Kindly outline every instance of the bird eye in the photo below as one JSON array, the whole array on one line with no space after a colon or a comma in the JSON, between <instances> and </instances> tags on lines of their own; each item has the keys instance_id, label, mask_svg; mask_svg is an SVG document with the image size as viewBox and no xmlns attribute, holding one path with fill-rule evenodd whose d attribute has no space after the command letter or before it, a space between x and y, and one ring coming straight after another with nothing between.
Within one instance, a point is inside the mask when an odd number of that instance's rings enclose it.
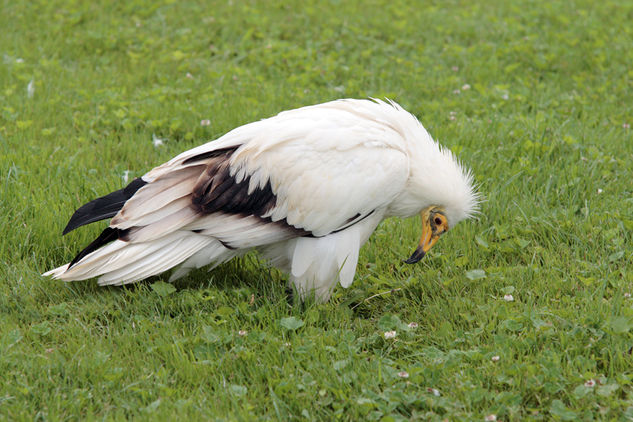
<instances>
[{"instance_id":1,"label":"bird eye","mask_svg":"<svg viewBox=\"0 0 633 422\"><path fill-rule=\"evenodd\" d=\"M442 224L443 222L441 218L437 217L434 220L435 224L438 226Z\"/></svg>"}]
</instances>

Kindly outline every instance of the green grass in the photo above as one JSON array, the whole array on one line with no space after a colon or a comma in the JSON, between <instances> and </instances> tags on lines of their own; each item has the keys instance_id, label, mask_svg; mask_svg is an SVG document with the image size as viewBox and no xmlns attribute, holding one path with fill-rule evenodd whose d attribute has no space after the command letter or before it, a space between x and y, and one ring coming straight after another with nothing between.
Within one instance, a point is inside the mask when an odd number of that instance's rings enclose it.
<instances>
[{"instance_id":1,"label":"green grass","mask_svg":"<svg viewBox=\"0 0 633 422\"><path fill-rule=\"evenodd\" d=\"M0 232L0 420L172 419L481 420L494 413L499 420L633 420L633 259L633 129L633 3L622 1L422 1L335 1L309 5L299 1L146 2L2 1L0 18ZM419 231L417 219L384 221L362 251L356 279L350 290L338 288L328 305L294 304L286 299L283 276L250 256L210 272L200 271L170 287L163 276L125 288L98 288L94 281L67 284L42 278L39 273L68 261L105 226L102 222L61 237L62 228L76 206L123 186L123 172L136 177L184 150L217 137L237 126L288 109L342 97L391 97L418 116L436 139L453 149L472 168L485 198L480 219L459 224L415 267L401 263L414 249ZM155 149L152 134L168 141ZM398 332L395 339L383 338L390 329Z\"/></svg>"}]
</instances>

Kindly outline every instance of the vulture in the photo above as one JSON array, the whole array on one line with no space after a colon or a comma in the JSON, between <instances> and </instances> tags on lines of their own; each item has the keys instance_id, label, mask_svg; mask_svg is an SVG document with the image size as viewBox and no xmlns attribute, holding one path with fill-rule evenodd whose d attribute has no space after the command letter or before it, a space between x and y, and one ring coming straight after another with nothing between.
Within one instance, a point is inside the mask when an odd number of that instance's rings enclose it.
<instances>
[{"instance_id":1,"label":"vulture","mask_svg":"<svg viewBox=\"0 0 633 422\"><path fill-rule=\"evenodd\" d=\"M288 274L288 282L304 301L309 295L322 302L327 301L338 282L344 289L352 284L361 248L381 221L389 217L421 216L421 239L407 263L417 263L449 228L477 213L479 200L471 172L463 166L450 150L439 145L416 118L395 102L372 99L343 99L282 112L273 117L240 126L217 139L184 152L129 183L126 187L83 205L72 216L62 234L89 223L111 218L108 227L70 262L43 275L66 281L98 278L99 285L121 285L138 281L174 268L169 280L179 279L193 269L208 266L212 268L254 249L272 265Z\"/></svg>"}]
</instances>

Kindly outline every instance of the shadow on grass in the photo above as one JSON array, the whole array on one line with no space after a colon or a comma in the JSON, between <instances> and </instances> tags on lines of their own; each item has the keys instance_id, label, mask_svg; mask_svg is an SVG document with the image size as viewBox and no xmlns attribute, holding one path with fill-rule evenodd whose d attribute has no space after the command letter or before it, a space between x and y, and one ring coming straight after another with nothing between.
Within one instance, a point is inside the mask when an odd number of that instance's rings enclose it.
<instances>
[{"instance_id":1,"label":"shadow on grass","mask_svg":"<svg viewBox=\"0 0 633 422\"><path fill-rule=\"evenodd\" d=\"M285 276L277 270L258 258L256 254L249 254L244 257L234 259L211 270L206 267L193 270L185 276L173 282L173 286L179 291L188 290L197 290L201 291L211 289L230 297L249 296L253 294L259 298L274 302L284 299L292 303L292 293L287 289ZM170 271L122 286L98 286L96 279L92 279L67 283L47 279L43 281L60 285L55 287L57 294L50 291L51 286L43 282L38 297L44 303L53 303L73 298L78 299L91 297L104 299L104 296L125 298L133 303L133 296L145 296L155 294L151 286L157 282L168 282L171 272Z\"/></svg>"},{"instance_id":2,"label":"shadow on grass","mask_svg":"<svg viewBox=\"0 0 633 422\"><path fill-rule=\"evenodd\" d=\"M217 296L224 306L244 302L254 302L254 306L275 306L290 307L301 313L320 305L314 298L308 298L303 303L295 291L287 286L287 276L275 268L270 266L255 253L250 253L243 257L234 259L211 270L206 267L195 269L185 276L171 283L179 293L187 292L202 299ZM170 295L163 297L155 292L152 285L158 282L168 282L171 271L166 272L140 281L122 286L99 286L95 279L67 283L45 279L52 284L60 284L52 288L45 283L41 284L36 299L44 306L53 306L62 302L74 303L79 306L94 306L102 303L104 308L116 308L120 311L150 313L158 310L160 314L176 317L179 312L190 312L190 306L179 303L178 295ZM338 307L347 307L357 318L366 319L376 318L376 306L385 305L385 298L377 298L368 302L364 302L368 297L367 285L370 281L365 276L363 280L356 280L357 286L347 289L336 287L329 304ZM215 299L204 306L198 298L189 300L190 305L196 303L203 309L210 311L220 303Z\"/></svg>"}]
</instances>

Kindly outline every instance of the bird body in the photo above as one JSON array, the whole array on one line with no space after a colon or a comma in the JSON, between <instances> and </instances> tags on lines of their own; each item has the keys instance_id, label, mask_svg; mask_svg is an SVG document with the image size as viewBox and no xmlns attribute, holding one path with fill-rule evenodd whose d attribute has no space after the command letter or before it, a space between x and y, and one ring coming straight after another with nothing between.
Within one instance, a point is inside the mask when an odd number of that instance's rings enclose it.
<instances>
[{"instance_id":1,"label":"bird body","mask_svg":"<svg viewBox=\"0 0 633 422\"><path fill-rule=\"evenodd\" d=\"M426 212L426 240L421 242L418 255L451 225L472 215L478 205L471 174L462 167L450 151L441 147L434 141L415 117L393 102L347 99L286 111L273 117L236 128L218 139L187 151L150 171L123 189L88 203L75 212L64 232L100 219L113 217L108 228L70 263L44 274L68 281L98 277L101 285L130 283L162 272L179 265L169 281L182 276L194 268L220 264L256 248L273 265L289 274L289 281L304 298L312 293L320 301L327 301L337 281L345 288L353 282L360 248L383 219L391 216L406 217Z\"/></svg>"}]
</instances>

